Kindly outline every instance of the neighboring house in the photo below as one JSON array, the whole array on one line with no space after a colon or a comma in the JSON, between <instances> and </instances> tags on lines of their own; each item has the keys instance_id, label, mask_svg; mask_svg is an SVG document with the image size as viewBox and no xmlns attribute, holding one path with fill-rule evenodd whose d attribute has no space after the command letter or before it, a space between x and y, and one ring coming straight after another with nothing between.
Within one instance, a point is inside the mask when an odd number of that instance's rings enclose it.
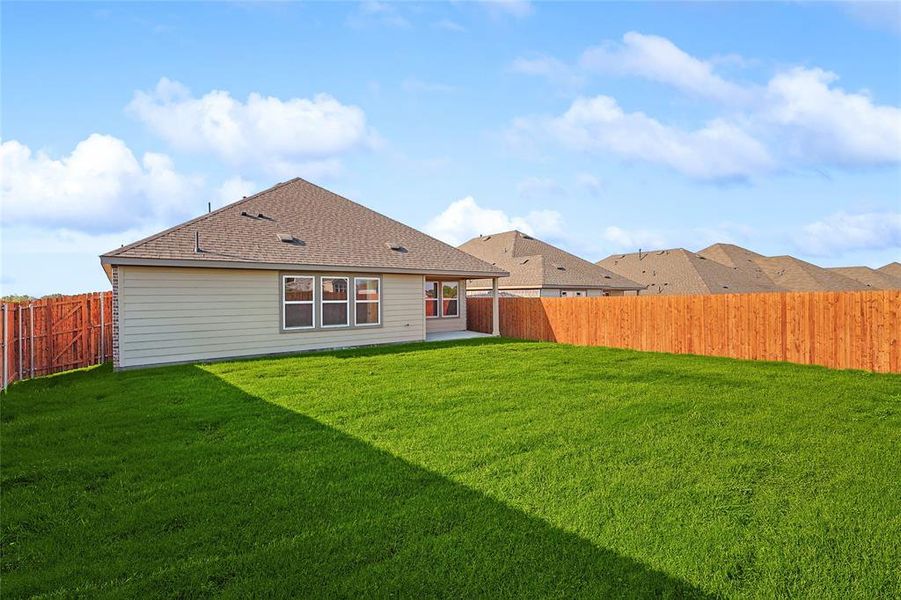
<instances>
[{"instance_id":1,"label":"neighboring house","mask_svg":"<svg viewBox=\"0 0 901 600\"><path fill-rule=\"evenodd\" d=\"M892 262L876 269L881 272L886 273L894 277L901 279L901 263L897 262Z\"/></svg>"},{"instance_id":2,"label":"neighboring house","mask_svg":"<svg viewBox=\"0 0 901 600\"><path fill-rule=\"evenodd\" d=\"M571 297L637 294L644 286L524 233L516 230L477 237L461 245L460 249L508 272L510 276L499 278L499 288L503 296L537 297ZM467 291L468 295L484 295L491 291L491 282L488 278L468 281Z\"/></svg>"},{"instance_id":3,"label":"neighboring house","mask_svg":"<svg viewBox=\"0 0 901 600\"><path fill-rule=\"evenodd\" d=\"M658 294L669 295L740 293L780 291L778 287L768 280L749 276L742 272L728 267L682 248L612 255L597 263L603 267L648 286L645 294L654 295Z\"/></svg>"},{"instance_id":4,"label":"neighboring house","mask_svg":"<svg viewBox=\"0 0 901 600\"><path fill-rule=\"evenodd\" d=\"M101 262L113 285L114 365L119 368L422 340L430 333L466 330L465 279L478 278L496 282L506 271L302 179L293 179L170 229L101 256ZM494 329L497 333L497 302L495 297Z\"/></svg>"},{"instance_id":5,"label":"neighboring house","mask_svg":"<svg viewBox=\"0 0 901 600\"><path fill-rule=\"evenodd\" d=\"M751 278L763 276L774 284L787 291L847 291L868 289L865 285L840 273L824 268L791 256L783 256L767 257L733 244L715 244L698 252L702 256L744 273Z\"/></svg>"},{"instance_id":6,"label":"neighboring house","mask_svg":"<svg viewBox=\"0 0 901 600\"><path fill-rule=\"evenodd\" d=\"M884 272L864 266L857 266L853 267L835 267L827 269L866 285L866 289L901 289L901 278L896 277Z\"/></svg>"}]
</instances>

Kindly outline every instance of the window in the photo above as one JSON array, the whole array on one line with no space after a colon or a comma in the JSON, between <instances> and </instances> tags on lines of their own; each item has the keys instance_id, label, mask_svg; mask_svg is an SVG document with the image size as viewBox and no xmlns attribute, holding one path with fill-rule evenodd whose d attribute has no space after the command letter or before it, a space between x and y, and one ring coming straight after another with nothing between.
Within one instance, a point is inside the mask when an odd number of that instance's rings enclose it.
<instances>
[{"instance_id":1,"label":"window","mask_svg":"<svg viewBox=\"0 0 901 600\"><path fill-rule=\"evenodd\" d=\"M380 280L377 278L370 278L358 277L354 279L355 285L355 325L378 325L380 322Z\"/></svg>"},{"instance_id":2,"label":"window","mask_svg":"<svg viewBox=\"0 0 901 600\"><path fill-rule=\"evenodd\" d=\"M321 277L321 283L322 327L336 327L349 325L349 296L348 291L349 279L345 277Z\"/></svg>"},{"instance_id":3,"label":"window","mask_svg":"<svg viewBox=\"0 0 901 600\"><path fill-rule=\"evenodd\" d=\"M424 288L425 298L425 312L426 318L436 318L440 316L439 313L439 282L427 281Z\"/></svg>"},{"instance_id":4,"label":"window","mask_svg":"<svg viewBox=\"0 0 901 600\"><path fill-rule=\"evenodd\" d=\"M459 316L459 308L458 291L459 283L455 281L453 282L442 282L442 317L455 317Z\"/></svg>"},{"instance_id":5,"label":"window","mask_svg":"<svg viewBox=\"0 0 901 600\"><path fill-rule=\"evenodd\" d=\"M426 318L451 317L459 317L459 281L447 281L443 282L433 281L426 281L424 289L425 309Z\"/></svg>"},{"instance_id":6,"label":"window","mask_svg":"<svg viewBox=\"0 0 901 600\"><path fill-rule=\"evenodd\" d=\"M283 329L302 329L313 328L315 319L314 310L314 278L310 276L283 276Z\"/></svg>"}]
</instances>

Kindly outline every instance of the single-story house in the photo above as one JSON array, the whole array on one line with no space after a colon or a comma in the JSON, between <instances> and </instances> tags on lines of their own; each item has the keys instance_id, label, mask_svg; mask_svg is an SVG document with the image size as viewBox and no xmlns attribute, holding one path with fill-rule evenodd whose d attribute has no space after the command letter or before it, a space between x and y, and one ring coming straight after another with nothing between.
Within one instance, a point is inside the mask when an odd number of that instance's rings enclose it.
<instances>
[{"instance_id":1,"label":"single-story house","mask_svg":"<svg viewBox=\"0 0 901 600\"><path fill-rule=\"evenodd\" d=\"M500 278L498 285L502 295L524 297L568 297L637 295L644 286L522 232L515 230L476 237L458 247L464 251L508 272L508 276ZM473 296L491 294L492 279L475 279L468 282L466 293Z\"/></svg>"},{"instance_id":2,"label":"single-story house","mask_svg":"<svg viewBox=\"0 0 901 600\"><path fill-rule=\"evenodd\" d=\"M766 292L780 291L779 287L763 276L747 273L739 269L734 269L683 248L671 249L612 255L602 260L598 264L621 275L647 285L646 295L678 295Z\"/></svg>"},{"instance_id":3,"label":"single-story house","mask_svg":"<svg viewBox=\"0 0 901 600\"><path fill-rule=\"evenodd\" d=\"M423 340L432 333L466 331L466 279L476 278L495 282L507 272L403 224L299 178L291 180L157 234L102 255L101 262L113 286L113 352L115 368L123 368ZM494 334L498 333L497 302L495 293Z\"/></svg>"}]
</instances>

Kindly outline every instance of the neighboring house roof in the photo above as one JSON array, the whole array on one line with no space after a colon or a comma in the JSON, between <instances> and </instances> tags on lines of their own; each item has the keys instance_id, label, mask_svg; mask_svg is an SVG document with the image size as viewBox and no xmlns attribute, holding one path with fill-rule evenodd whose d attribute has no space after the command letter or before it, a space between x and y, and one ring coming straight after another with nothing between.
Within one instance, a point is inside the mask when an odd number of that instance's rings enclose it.
<instances>
[{"instance_id":1,"label":"neighboring house roof","mask_svg":"<svg viewBox=\"0 0 901 600\"><path fill-rule=\"evenodd\" d=\"M597 264L648 286L647 294L665 294L669 295L698 294L740 293L775 291L780 291L779 287L766 279L757 279L747 276L743 271L728 267L682 248L647 252L611 255Z\"/></svg>"},{"instance_id":2,"label":"neighboring house roof","mask_svg":"<svg viewBox=\"0 0 901 600\"><path fill-rule=\"evenodd\" d=\"M444 274L467 276L486 276L507 275L504 271L423 233L304 180L295 178L172 228L100 256L103 264L161 264L177 266L219 266L235 268L312 268ZM199 235L200 253L195 252L195 233Z\"/></svg>"},{"instance_id":3,"label":"neighboring house roof","mask_svg":"<svg viewBox=\"0 0 901 600\"><path fill-rule=\"evenodd\" d=\"M853 290L868 289L862 283L838 273L791 256L768 257L732 244L715 244L697 252L700 255L742 272L753 279L766 279L783 289L791 291L808 291Z\"/></svg>"},{"instance_id":4,"label":"neighboring house roof","mask_svg":"<svg viewBox=\"0 0 901 600\"><path fill-rule=\"evenodd\" d=\"M564 288L634 290L642 289L644 285L626 278L524 233L516 230L473 238L458 248L507 271L510 275L499 280L499 286L507 289ZM476 280L469 283L470 289L489 286L490 282L486 280Z\"/></svg>"},{"instance_id":5,"label":"neighboring house roof","mask_svg":"<svg viewBox=\"0 0 901 600\"><path fill-rule=\"evenodd\" d=\"M759 283L765 287L774 283L766 273L756 261L766 257L762 255L736 245L723 243L717 243L697 252L698 255L717 262L732 269L740 271L746 276L752 280Z\"/></svg>"},{"instance_id":6,"label":"neighboring house roof","mask_svg":"<svg viewBox=\"0 0 901 600\"><path fill-rule=\"evenodd\" d=\"M891 262L877 269L878 271L883 272L898 278L901 278L901 263L897 262Z\"/></svg>"},{"instance_id":7,"label":"neighboring house roof","mask_svg":"<svg viewBox=\"0 0 901 600\"><path fill-rule=\"evenodd\" d=\"M828 270L853 279L863 284L869 289L901 289L901 278L893 276L885 272L864 266L857 266L853 267L837 267L829 268Z\"/></svg>"},{"instance_id":8,"label":"neighboring house roof","mask_svg":"<svg viewBox=\"0 0 901 600\"><path fill-rule=\"evenodd\" d=\"M864 285L857 281L813 264L791 256L777 256L758 259L758 263L770 279L785 289L793 291L849 291L867 289Z\"/></svg>"}]
</instances>

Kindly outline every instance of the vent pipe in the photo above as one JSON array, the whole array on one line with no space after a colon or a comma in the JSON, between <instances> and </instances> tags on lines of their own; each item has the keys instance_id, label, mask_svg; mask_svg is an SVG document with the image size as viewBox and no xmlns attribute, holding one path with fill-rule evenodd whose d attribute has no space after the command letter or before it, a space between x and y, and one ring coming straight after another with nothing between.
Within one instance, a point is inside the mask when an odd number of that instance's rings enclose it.
<instances>
[{"instance_id":1,"label":"vent pipe","mask_svg":"<svg viewBox=\"0 0 901 600\"><path fill-rule=\"evenodd\" d=\"M208 213L212 212L211 211L211 202L208 202Z\"/></svg>"},{"instance_id":2,"label":"vent pipe","mask_svg":"<svg viewBox=\"0 0 901 600\"><path fill-rule=\"evenodd\" d=\"M200 247L200 244L199 231L195 231L194 234L194 253L201 253L202 251Z\"/></svg>"}]
</instances>

